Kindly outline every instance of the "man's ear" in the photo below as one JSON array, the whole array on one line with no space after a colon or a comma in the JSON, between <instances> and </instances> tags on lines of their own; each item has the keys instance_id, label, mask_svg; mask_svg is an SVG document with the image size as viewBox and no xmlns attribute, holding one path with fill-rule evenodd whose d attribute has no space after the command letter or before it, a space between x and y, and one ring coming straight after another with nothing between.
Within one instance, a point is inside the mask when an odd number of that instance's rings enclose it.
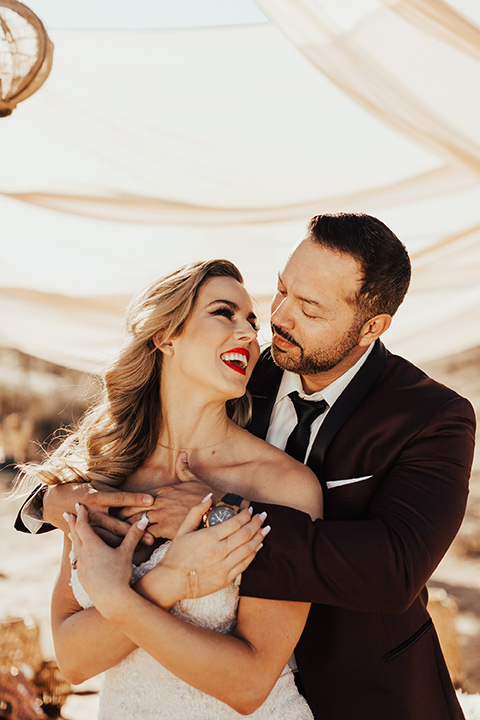
<instances>
[{"instance_id":1,"label":"man's ear","mask_svg":"<svg viewBox=\"0 0 480 720\"><path fill-rule=\"evenodd\" d=\"M164 342L163 337L161 332L159 332L154 335L152 339L155 347L165 355L169 356L173 355L174 350L173 349L173 344L171 340Z\"/></svg>"},{"instance_id":2,"label":"man's ear","mask_svg":"<svg viewBox=\"0 0 480 720\"><path fill-rule=\"evenodd\" d=\"M363 347L369 345L381 336L390 326L393 317L385 313L377 315L365 322L360 332L359 345Z\"/></svg>"}]
</instances>

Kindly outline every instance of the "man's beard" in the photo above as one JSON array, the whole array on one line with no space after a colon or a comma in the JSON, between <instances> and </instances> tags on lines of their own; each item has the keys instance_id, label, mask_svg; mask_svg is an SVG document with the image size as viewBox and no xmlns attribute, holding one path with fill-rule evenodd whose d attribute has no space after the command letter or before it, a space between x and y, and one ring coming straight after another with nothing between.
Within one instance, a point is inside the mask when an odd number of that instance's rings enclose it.
<instances>
[{"instance_id":1,"label":"man's beard","mask_svg":"<svg viewBox=\"0 0 480 720\"><path fill-rule=\"evenodd\" d=\"M332 370L348 356L357 346L361 328L363 324L358 321L352 325L349 329L333 346L318 348L308 354L289 333L276 325L272 324L272 331L295 345L298 351L283 351L272 343L271 352L275 364L281 368L302 375L314 375ZM290 353L294 354L293 358Z\"/></svg>"}]
</instances>

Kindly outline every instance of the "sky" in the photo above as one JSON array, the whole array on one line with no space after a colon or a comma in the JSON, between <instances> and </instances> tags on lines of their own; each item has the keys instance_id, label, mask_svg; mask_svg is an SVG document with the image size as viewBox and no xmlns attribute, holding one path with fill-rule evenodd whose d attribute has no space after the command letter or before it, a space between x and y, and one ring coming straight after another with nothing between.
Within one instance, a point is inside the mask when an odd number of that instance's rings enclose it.
<instances>
[{"instance_id":1,"label":"sky","mask_svg":"<svg viewBox=\"0 0 480 720\"><path fill-rule=\"evenodd\" d=\"M91 0L26 0L25 4L38 15L47 28L118 28L122 29L207 27L229 25L265 23L268 19L253 0L134 0ZM335 9L337 15L336 20L341 24L345 21L348 25L355 17L363 15L365 9L378 4L372 0L339 0ZM480 0L449 0L449 4L480 25Z\"/></svg>"},{"instance_id":2,"label":"sky","mask_svg":"<svg viewBox=\"0 0 480 720\"><path fill-rule=\"evenodd\" d=\"M118 28L122 29L206 27L235 24L249 24L267 22L265 17L253 0L134 0L81 0L26 0L25 4L38 15L47 28Z\"/></svg>"}]
</instances>

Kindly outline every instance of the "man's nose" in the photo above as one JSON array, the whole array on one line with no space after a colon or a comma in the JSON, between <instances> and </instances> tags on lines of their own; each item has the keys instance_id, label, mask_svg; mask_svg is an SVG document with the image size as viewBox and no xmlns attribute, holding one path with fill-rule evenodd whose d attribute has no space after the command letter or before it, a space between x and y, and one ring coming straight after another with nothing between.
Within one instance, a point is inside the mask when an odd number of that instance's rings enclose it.
<instances>
[{"instance_id":1,"label":"man's nose","mask_svg":"<svg viewBox=\"0 0 480 720\"><path fill-rule=\"evenodd\" d=\"M277 295L272 302L271 313L271 322L277 325L287 328L292 328L294 324L291 316L288 298L284 297L277 298Z\"/></svg>"}]
</instances>

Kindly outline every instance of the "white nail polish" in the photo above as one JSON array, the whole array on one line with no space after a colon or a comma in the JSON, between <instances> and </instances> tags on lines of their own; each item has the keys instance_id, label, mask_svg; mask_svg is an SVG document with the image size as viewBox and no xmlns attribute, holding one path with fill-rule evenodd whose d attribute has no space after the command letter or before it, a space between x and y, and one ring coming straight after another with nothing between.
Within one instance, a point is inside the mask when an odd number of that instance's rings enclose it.
<instances>
[{"instance_id":1,"label":"white nail polish","mask_svg":"<svg viewBox=\"0 0 480 720\"><path fill-rule=\"evenodd\" d=\"M260 531L263 537L264 537L270 532L271 528L269 525L261 529L261 531Z\"/></svg>"},{"instance_id":2,"label":"white nail polish","mask_svg":"<svg viewBox=\"0 0 480 720\"><path fill-rule=\"evenodd\" d=\"M144 530L147 526L149 522L146 513L144 513L139 521L138 520L137 526L139 529Z\"/></svg>"},{"instance_id":3,"label":"white nail polish","mask_svg":"<svg viewBox=\"0 0 480 720\"><path fill-rule=\"evenodd\" d=\"M262 523L263 523L267 516L267 512L262 512L259 516L260 519Z\"/></svg>"},{"instance_id":4,"label":"white nail polish","mask_svg":"<svg viewBox=\"0 0 480 720\"><path fill-rule=\"evenodd\" d=\"M69 518L69 514L66 512L63 513L63 517L68 523Z\"/></svg>"},{"instance_id":5,"label":"white nail polish","mask_svg":"<svg viewBox=\"0 0 480 720\"><path fill-rule=\"evenodd\" d=\"M76 503L75 506L75 508L78 514L80 508L80 504L78 503Z\"/></svg>"},{"instance_id":6,"label":"white nail polish","mask_svg":"<svg viewBox=\"0 0 480 720\"><path fill-rule=\"evenodd\" d=\"M211 492L205 496L201 502L202 504L205 503L212 497L213 493Z\"/></svg>"},{"instance_id":7,"label":"white nail polish","mask_svg":"<svg viewBox=\"0 0 480 720\"><path fill-rule=\"evenodd\" d=\"M263 543L261 543L257 546L256 551L259 551L264 546Z\"/></svg>"},{"instance_id":8,"label":"white nail polish","mask_svg":"<svg viewBox=\"0 0 480 720\"><path fill-rule=\"evenodd\" d=\"M249 514L252 515L253 513L253 508L251 505L248 509Z\"/></svg>"}]
</instances>

